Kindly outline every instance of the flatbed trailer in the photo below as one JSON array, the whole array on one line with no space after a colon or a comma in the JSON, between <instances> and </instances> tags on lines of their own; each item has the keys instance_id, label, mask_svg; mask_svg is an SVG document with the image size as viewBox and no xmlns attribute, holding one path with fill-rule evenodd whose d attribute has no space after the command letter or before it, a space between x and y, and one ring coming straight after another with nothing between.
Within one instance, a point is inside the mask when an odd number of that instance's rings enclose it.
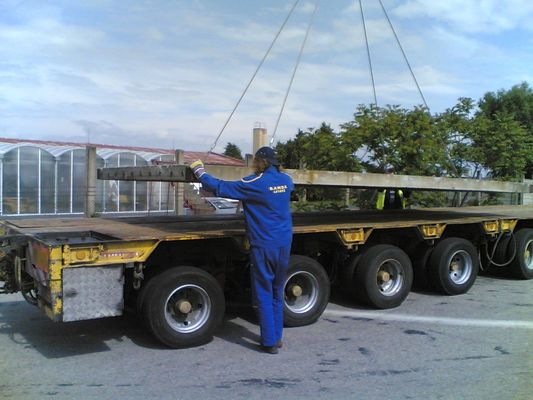
<instances>
[{"instance_id":1,"label":"flatbed trailer","mask_svg":"<svg viewBox=\"0 0 533 400\"><path fill-rule=\"evenodd\" d=\"M128 306L141 313L145 324L158 340L171 347L198 345L209 341L223 317L226 300L249 298L249 249L242 214L206 216L153 216L110 218L54 218L4 219L1 223L4 258L0 268L0 279L5 280L4 293L20 291L29 302L38 306L54 321L64 322L121 315ZM516 278L533 279L533 206L496 206L410 210L321 212L292 215L294 223L292 253L285 288L285 325L298 326L312 323L319 318L327 304L332 289L381 309L399 307L411 289L413 282L447 295L465 294L474 283L479 269L494 264L508 269Z\"/></svg>"}]
</instances>

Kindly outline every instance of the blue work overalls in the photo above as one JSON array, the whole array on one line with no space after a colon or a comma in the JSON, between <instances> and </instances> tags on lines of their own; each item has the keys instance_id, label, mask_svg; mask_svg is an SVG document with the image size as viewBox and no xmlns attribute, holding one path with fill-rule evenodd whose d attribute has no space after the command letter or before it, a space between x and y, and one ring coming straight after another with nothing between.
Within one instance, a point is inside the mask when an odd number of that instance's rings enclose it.
<instances>
[{"instance_id":1,"label":"blue work overalls","mask_svg":"<svg viewBox=\"0 0 533 400\"><path fill-rule=\"evenodd\" d=\"M262 344L266 346L273 346L281 340L283 327L284 287L289 260L292 237L292 219L290 209L290 195L294 188L290 175L280 172L275 166L271 166L260 175L252 175L244 178L240 181L223 181L204 173L199 179L202 184L218 196L242 200L247 232L251 247L251 256L252 266L251 270L254 299L258 307Z\"/></svg>"}]
</instances>

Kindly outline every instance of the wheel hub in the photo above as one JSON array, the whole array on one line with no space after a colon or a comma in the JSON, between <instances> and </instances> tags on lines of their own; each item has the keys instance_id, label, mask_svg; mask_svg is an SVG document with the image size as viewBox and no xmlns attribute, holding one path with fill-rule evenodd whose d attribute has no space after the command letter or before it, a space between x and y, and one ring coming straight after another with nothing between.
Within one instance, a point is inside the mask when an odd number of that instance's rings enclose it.
<instances>
[{"instance_id":1,"label":"wheel hub","mask_svg":"<svg viewBox=\"0 0 533 400\"><path fill-rule=\"evenodd\" d=\"M296 285L292 285L289 289L289 291L294 297L298 297L302 296L303 292L303 290L301 286L294 284Z\"/></svg>"},{"instance_id":2,"label":"wheel hub","mask_svg":"<svg viewBox=\"0 0 533 400\"><path fill-rule=\"evenodd\" d=\"M386 282L390 281L391 277L390 273L386 271L379 271L378 274L378 278L379 278L381 282Z\"/></svg>"},{"instance_id":3,"label":"wheel hub","mask_svg":"<svg viewBox=\"0 0 533 400\"><path fill-rule=\"evenodd\" d=\"M284 291L285 297L285 305L290 312L297 314L303 314L308 312L316 306L319 298L319 284L317 278L312 273L305 271L296 271L288 276L286 282Z\"/></svg>"},{"instance_id":4,"label":"wheel hub","mask_svg":"<svg viewBox=\"0 0 533 400\"><path fill-rule=\"evenodd\" d=\"M452 254L448 260L449 265L449 269L448 274L453 284L458 285L462 285L468 282L472 275L473 267L473 262L472 258L468 252L463 249L459 249Z\"/></svg>"},{"instance_id":5,"label":"wheel hub","mask_svg":"<svg viewBox=\"0 0 533 400\"><path fill-rule=\"evenodd\" d=\"M383 261L379 267L376 274L376 283L381 295L388 296L394 296L401 290L404 280L404 271L401 262L394 258L390 258Z\"/></svg>"},{"instance_id":6,"label":"wheel hub","mask_svg":"<svg viewBox=\"0 0 533 400\"><path fill-rule=\"evenodd\" d=\"M175 310L182 314L189 314L192 310L192 306L190 302L186 300L179 300L175 305Z\"/></svg>"}]
</instances>

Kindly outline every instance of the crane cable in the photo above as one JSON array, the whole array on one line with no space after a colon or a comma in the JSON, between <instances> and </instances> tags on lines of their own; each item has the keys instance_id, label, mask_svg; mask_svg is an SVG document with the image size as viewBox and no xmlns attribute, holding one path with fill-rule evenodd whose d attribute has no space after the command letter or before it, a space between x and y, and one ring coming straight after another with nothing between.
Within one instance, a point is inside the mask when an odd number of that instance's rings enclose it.
<instances>
[{"instance_id":1,"label":"crane cable","mask_svg":"<svg viewBox=\"0 0 533 400\"><path fill-rule=\"evenodd\" d=\"M382 0L378 0L392 32L400 49L404 59L407 65L416 86L424 104L428 112L430 110L428 106L425 98L420 87L404 50L399 39L386 10L383 4Z\"/></svg>"},{"instance_id":2,"label":"crane cable","mask_svg":"<svg viewBox=\"0 0 533 400\"><path fill-rule=\"evenodd\" d=\"M299 66L304 49L312 26L314 21L314 17L315 17L318 6L319 0L316 0L304 38L296 61L290 81L287 89L285 95L280 111L278 115L273 133L270 142L270 146L272 147L283 112L295 77L297 70Z\"/></svg>"},{"instance_id":3,"label":"crane cable","mask_svg":"<svg viewBox=\"0 0 533 400\"><path fill-rule=\"evenodd\" d=\"M372 86L373 91L374 103L376 107L378 106L377 99L375 83L374 77L371 57L369 43L368 39L366 26L364 14L362 0L359 0L360 11L361 13L362 23L364 34L366 48L370 74Z\"/></svg>"},{"instance_id":4,"label":"crane cable","mask_svg":"<svg viewBox=\"0 0 533 400\"><path fill-rule=\"evenodd\" d=\"M210 149L209 149L206 161L208 160L210 155L216 146L220 138L224 131L244 97L262 66L266 60L271 51L273 47L294 11L300 1L301 0L296 0L276 34L274 38L263 57L256 69L237 102L224 124Z\"/></svg>"}]
</instances>

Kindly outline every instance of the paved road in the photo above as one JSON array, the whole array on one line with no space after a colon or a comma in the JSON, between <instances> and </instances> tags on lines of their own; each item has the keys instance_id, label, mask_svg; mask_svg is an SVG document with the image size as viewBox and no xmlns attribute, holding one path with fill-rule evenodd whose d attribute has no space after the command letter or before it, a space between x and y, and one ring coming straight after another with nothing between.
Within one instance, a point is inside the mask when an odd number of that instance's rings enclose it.
<instances>
[{"instance_id":1,"label":"paved road","mask_svg":"<svg viewBox=\"0 0 533 400\"><path fill-rule=\"evenodd\" d=\"M285 345L279 355L262 354L255 350L258 328L244 310L228 314L223 328L212 342L202 347L180 350L172 350L162 347L140 328L133 317L59 324L53 323L17 295L0 295L0 398L15 399L206 399L210 398L261 399L281 398L372 399L531 399L533 391L533 281L519 281L481 276L470 292L464 296L445 297L424 293L412 293L401 307L393 310L377 311L332 301L321 319L314 325L286 330Z\"/></svg>"}]
</instances>

